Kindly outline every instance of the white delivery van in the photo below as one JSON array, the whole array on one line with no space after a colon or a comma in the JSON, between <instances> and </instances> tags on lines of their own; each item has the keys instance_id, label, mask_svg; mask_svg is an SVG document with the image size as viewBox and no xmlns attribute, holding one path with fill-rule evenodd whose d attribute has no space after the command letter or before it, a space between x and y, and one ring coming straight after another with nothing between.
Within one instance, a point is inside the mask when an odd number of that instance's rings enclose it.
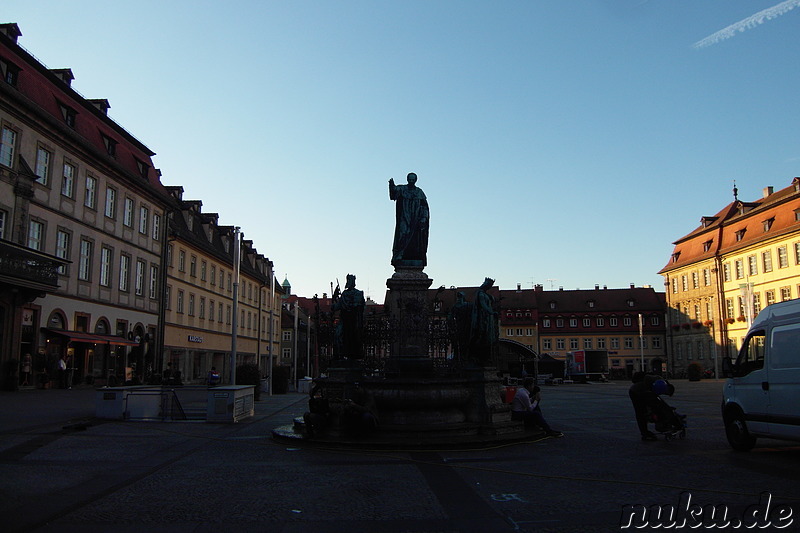
<instances>
[{"instance_id":1,"label":"white delivery van","mask_svg":"<svg viewBox=\"0 0 800 533\"><path fill-rule=\"evenodd\" d=\"M740 451L747 451L753 448L757 437L800 440L800 299L770 305L759 313L747 334L735 363L728 358L723 361L723 369L726 380L723 392L722 412L727 438L733 448Z\"/></svg>"}]
</instances>

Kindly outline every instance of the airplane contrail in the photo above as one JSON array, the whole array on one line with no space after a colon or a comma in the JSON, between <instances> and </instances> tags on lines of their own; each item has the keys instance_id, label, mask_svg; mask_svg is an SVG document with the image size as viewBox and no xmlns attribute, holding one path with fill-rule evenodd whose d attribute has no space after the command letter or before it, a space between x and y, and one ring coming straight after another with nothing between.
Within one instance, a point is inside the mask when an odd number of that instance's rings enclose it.
<instances>
[{"instance_id":1,"label":"airplane contrail","mask_svg":"<svg viewBox=\"0 0 800 533\"><path fill-rule=\"evenodd\" d=\"M725 28L693 44L693 48L698 49L707 47L732 37L738 32L740 33L753 28L788 12L796 7L800 6L800 0L786 0L774 6L770 7Z\"/></svg>"}]
</instances>

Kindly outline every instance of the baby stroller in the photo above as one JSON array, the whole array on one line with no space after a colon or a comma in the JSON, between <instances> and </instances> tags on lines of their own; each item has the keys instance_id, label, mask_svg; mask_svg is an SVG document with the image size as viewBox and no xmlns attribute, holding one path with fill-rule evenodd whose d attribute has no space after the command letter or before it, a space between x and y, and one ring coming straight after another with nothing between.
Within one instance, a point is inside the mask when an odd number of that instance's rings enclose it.
<instances>
[{"instance_id":1,"label":"baby stroller","mask_svg":"<svg viewBox=\"0 0 800 533\"><path fill-rule=\"evenodd\" d=\"M686 435L686 415L682 415L677 412L676 408L669 405L660 395L665 394L671 395L675 388L668 384L663 380L657 380L653 385L652 389L655 395L648 409L648 421L654 423L656 433L663 435L665 440L669 441L676 437L680 439L684 439Z\"/></svg>"}]
</instances>

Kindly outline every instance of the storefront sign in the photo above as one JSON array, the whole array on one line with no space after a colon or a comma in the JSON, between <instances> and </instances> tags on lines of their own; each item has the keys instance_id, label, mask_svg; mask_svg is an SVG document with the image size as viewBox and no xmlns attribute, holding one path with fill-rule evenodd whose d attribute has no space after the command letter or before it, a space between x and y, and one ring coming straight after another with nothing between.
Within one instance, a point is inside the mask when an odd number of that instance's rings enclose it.
<instances>
[{"instance_id":1,"label":"storefront sign","mask_svg":"<svg viewBox=\"0 0 800 533\"><path fill-rule=\"evenodd\" d=\"M201 343L203 342L203 338L199 336L193 335L189 335L188 337L188 341L191 342L197 343Z\"/></svg>"}]
</instances>

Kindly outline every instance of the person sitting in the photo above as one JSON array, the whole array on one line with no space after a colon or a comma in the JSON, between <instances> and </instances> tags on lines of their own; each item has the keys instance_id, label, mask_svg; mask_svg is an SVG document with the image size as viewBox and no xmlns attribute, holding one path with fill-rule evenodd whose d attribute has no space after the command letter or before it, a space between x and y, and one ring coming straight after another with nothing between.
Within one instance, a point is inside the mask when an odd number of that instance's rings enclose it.
<instances>
[{"instance_id":1,"label":"person sitting","mask_svg":"<svg viewBox=\"0 0 800 533\"><path fill-rule=\"evenodd\" d=\"M544 418L540 408L541 396L541 391L540 387L536 386L532 377L526 377L523 382L523 386L518 388L512 402L512 420L520 420L524 421L525 427L530 428L538 426L544 430L547 436L554 437L562 437L563 433L559 431L553 430Z\"/></svg>"},{"instance_id":2,"label":"person sitting","mask_svg":"<svg viewBox=\"0 0 800 533\"><path fill-rule=\"evenodd\" d=\"M207 375L207 382L209 387L217 386L220 382L220 374L213 365Z\"/></svg>"}]
</instances>

